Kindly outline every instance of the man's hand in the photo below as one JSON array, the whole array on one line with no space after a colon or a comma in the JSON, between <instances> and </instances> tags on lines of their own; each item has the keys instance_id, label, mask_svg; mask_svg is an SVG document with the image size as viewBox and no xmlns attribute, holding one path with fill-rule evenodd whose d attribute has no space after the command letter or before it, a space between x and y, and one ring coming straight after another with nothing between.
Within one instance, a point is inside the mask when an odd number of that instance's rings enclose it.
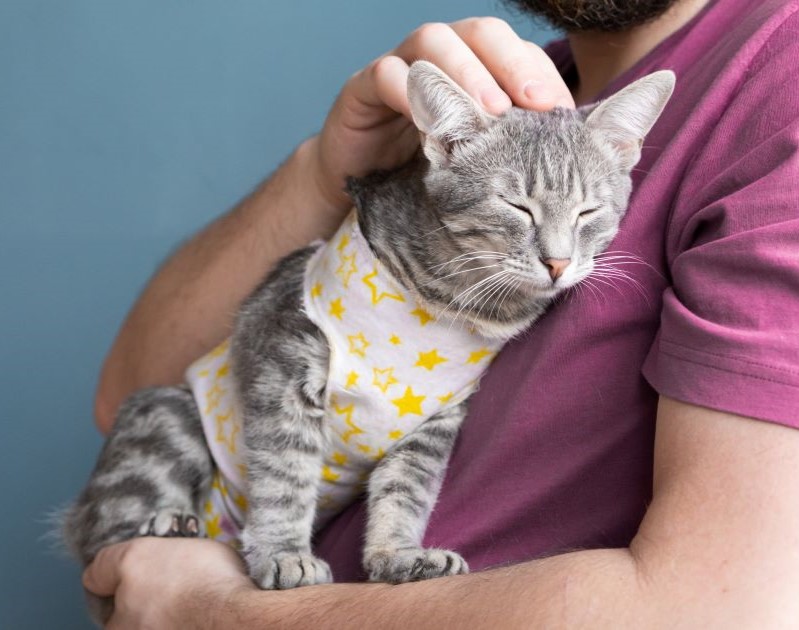
<instances>
[{"instance_id":1,"label":"man's hand","mask_svg":"<svg viewBox=\"0 0 799 630\"><path fill-rule=\"evenodd\" d=\"M523 40L501 19L488 17L467 19L451 24L434 23L423 25L408 36L401 44L354 75L344 87L328 116L318 144L319 185L328 199L339 205L348 205L348 200L342 191L345 177L399 166L410 158L418 145L418 132L412 124L406 92L409 63L420 58L434 63L457 82L491 114L499 115L514 105L526 108L544 110L557 106L574 107L574 101L551 60L538 46Z\"/></svg>"},{"instance_id":2,"label":"man's hand","mask_svg":"<svg viewBox=\"0 0 799 630\"><path fill-rule=\"evenodd\" d=\"M226 545L208 540L146 537L135 539L102 549L84 573L82 582L88 590L100 596L115 596L114 612L107 624L107 628L157 628L161 630L212 627L215 616L238 591L257 590L245 573L240 557Z\"/></svg>"}]
</instances>

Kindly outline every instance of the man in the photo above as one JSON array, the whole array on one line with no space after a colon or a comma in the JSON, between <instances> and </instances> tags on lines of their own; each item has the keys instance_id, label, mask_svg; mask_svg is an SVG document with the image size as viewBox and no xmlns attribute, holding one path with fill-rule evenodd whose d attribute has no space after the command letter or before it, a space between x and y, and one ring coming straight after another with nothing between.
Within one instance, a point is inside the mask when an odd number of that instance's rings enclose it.
<instances>
[{"instance_id":1,"label":"man","mask_svg":"<svg viewBox=\"0 0 799 630\"><path fill-rule=\"evenodd\" d=\"M340 190L344 175L400 165L417 147L404 93L408 61L429 58L457 80L490 112L498 115L512 104L536 109L589 103L658 68L672 68L677 73L677 92L643 148L630 208L611 255L636 286L596 284L602 295L585 291L559 303L528 333L510 343L496 360L475 397L426 537L426 545L455 548L476 571L499 565L499 569L399 586L342 583L283 592L260 592L248 581L234 553L212 541L140 539L105 549L83 577L90 591L117 597L112 627L453 627L799 627L799 404L799 0L639 0L622 4L613 0L515 0L567 29L568 44L550 48L557 68L540 49L519 39L504 22L490 18L424 26L347 82L320 135L305 142L276 174L239 207L189 242L155 277L127 320L102 372L97 409L99 425L107 431L121 398L143 385L180 382L184 368L230 332L230 314L277 257L334 229L350 205ZM355 505L319 534L317 549L340 582L357 578L363 506ZM631 253L647 264L622 268Z\"/></svg>"}]
</instances>

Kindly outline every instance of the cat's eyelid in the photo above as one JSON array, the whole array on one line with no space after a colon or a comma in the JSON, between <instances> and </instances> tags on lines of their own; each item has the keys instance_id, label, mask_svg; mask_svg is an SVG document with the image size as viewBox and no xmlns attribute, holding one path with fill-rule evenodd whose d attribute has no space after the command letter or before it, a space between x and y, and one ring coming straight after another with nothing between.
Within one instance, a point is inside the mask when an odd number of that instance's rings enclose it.
<instances>
[{"instance_id":1,"label":"cat's eyelid","mask_svg":"<svg viewBox=\"0 0 799 630\"><path fill-rule=\"evenodd\" d=\"M580 209L577 213L577 218L590 216L602 209L601 208L601 205L589 205Z\"/></svg>"},{"instance_id":2,"label":"cat's eyelid","mask_svg":"<svg viewBox=\"0 0 799 630\"><path fill-rule=\"evenodd\" d=\"M502 201L516 209L528 215L534 224L536 223L534 215L532 210L530 207L512 202L500 195L498 196Z\"/></svg>"}]
</instances>

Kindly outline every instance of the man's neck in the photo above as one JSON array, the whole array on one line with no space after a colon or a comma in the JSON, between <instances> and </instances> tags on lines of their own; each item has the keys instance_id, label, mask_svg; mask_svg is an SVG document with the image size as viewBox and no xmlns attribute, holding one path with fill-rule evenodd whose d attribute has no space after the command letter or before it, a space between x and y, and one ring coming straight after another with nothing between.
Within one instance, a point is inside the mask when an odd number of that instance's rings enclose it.
<instances>
[{"instance_id":1,"label":"man's neck","mask_svg":"<svg viewBox=\"0 0 799 630\"><path fill-rule=\"evenodd\" d=\"M579 79L578 83L574 87L574 97L577 104L582 105L593 101L608 84L638 62L660 43L687 23L707 5L710 0L681 0L656 20L619 33L588 32L575 32L568 35Z\"/></svg>"}]
</instances>

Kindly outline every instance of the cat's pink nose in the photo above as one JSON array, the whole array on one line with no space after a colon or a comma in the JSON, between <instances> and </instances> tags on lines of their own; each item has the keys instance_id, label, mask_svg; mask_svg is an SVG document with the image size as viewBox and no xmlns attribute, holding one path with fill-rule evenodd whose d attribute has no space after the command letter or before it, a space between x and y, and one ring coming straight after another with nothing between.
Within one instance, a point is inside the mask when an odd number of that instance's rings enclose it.
<instances>
[{"instance_id":1,"label":"cat's pink nose","mask_svg":"<svg viewBox=\"0 0 799 630\"><path fill-rule=\"evenodd\" d=\"M551 258L547 259L542 259L543 264L548 268L549 274L554 282L556 280L561 276L566 268L570 263L572 259L558 259Z\"/></svg>"}]
</instances>

